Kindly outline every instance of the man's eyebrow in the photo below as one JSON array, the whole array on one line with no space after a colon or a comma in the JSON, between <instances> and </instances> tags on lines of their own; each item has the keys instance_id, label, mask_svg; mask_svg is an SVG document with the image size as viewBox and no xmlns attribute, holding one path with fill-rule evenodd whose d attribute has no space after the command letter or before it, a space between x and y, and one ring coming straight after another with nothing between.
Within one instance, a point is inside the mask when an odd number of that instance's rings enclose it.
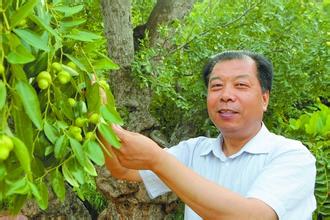
<instances>
[{"instance_id":1,"label":"man's eyebrow","mask_svg":"<svg viewBox=\"0 0 330 220\"><path fill-rule=\"evenodd\" d=\"M209 79L209 83L210 82L214 80L220 80L222 79L218 76L214 76L216 77L212 77Z\"/></svg>"},{"instance_id":2,"label":"man's eyebrow","mask_svg":"<svg viewBox=\"0 0 330 220\"><path fill-rule=\"evenodd\" d=\"M241 74L239 75L234 77L234 79L246 78L250 78L250 74ZM215 77L211 77L209 81L210 82L214 80L221 80L221 77L219 76L213 76Z\"/></svg>"}]
</instances>

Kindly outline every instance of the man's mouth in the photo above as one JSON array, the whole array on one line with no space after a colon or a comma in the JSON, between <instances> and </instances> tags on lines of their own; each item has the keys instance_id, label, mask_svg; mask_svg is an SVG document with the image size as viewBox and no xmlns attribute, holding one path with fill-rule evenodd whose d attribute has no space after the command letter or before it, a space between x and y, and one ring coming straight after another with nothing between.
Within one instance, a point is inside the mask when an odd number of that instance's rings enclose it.
<instances>
[{"instance_id":1,"label":"man's mouth","mask_svg":"<svg viewBox=\"0 0 330 220\"><path fill-rule=\"evenodd\" d=\"M218 112L222 114L227 113L232 113L233 114L238 113L238 112L232 109L220 109Z\"/></svg>"},{"instance_id":2,"label":"man's mouth","mask_svg":"<svg viewBox=\"0 0 330 220\"><path fill-rule=\"evenodd\" d=\"M238 113L238 111L231 109L221 109L217 112L219 113L221 117L230 117Z\"/></svg>"}]
</instances>

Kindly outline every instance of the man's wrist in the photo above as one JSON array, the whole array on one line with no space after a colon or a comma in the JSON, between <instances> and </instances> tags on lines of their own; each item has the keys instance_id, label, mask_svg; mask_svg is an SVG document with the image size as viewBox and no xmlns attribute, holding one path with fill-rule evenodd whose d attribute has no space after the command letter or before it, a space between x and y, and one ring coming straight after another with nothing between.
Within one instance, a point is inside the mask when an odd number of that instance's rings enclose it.
<instances>
[{"instance_id":1,"label":"man's wrist","mask_svg":"<svg viewBox=\"0 0 330 220\"><path fill-rule=\"evenodd\" d=\"M165 166L168 162L169 158L170 155L164 150L160 148L158 150L157 148L157 153L154 158L152 163L151 166L150 170L159 175L164 168L164 164Z\"/></svg>"}]
</instances>

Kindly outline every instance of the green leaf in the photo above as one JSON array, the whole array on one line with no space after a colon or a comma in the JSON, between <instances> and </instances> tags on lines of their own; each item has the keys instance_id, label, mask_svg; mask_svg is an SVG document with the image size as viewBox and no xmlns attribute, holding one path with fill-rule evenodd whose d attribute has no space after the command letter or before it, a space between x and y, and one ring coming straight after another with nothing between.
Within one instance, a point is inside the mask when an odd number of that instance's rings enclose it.
<instances>
[{"instance_id":1,"label":"green leaf","mask_svg":"<svg viewBox=\"0 0 330 220\"><path fill-rule=\"evenodd\" d=\"M4 164L2 163L0 163L0 182L4 179L7 174L6 168ZM1 189L0 191L1 193Z\"/></svg>"},{"instance_id":2,"label":"green leaf","mask_svg":"<svg viewBox=\"0 0 330 220\"><path fill-rule=\"evenodd\" d=\"M23 66L19 64L12 64L10 68L10 69L12 73L15 77L15 79L20 80L27 82L28 82L28 80L25 72L24 71Z\"/></svg>"},{"instance_id":3,"label":"green leaf","mask_svg":"<svg viewBox=\"0 0 330 220\"><path fill-rule=\"evenodd\" d=\"M19 96L16 94L14 94L14 103L16 107L11 110L12 115L14 120L15 129L16 137L23 141L30 151L32 149L34 132L33 126L32 122L28 116L25 112L26 111L22 111L23 107L23 105L20 100Z\"/></svg>"},{"instance_id":4,"label":"green leaf","mask_svg":"<svg viewBox=\"0 0 330 220\"><path fill-rule=\"evenodd\" d=\"M79 187L79 185L75 178L74 177L69 169L68 163L70 162L68 161L66 161L62 166L62 171L64 178L68 183L74 187Z\"/></svg>"},{"instance_id":5,"label":"green leaf","mask_svg":"<svg viewBox=\"0 0 330 220\"><path fill-rule=\"evenodd\" d=\"M80 12L84 7L84 5L70 6L66 6L62 5L60 6L56 6L51 9L53 9L59 12L60 12L64 13L64 17L68 17Z\"/></svg>"},{"instance_id":6,"label":"green leaf","mask_svg":"<svg viewBox=\"0 0 330 220\"><path fill-rule=\"evenodd\" d=\"M38 183L38 188L41 195L41 199L37 199L38 204L39 206L42 210L46 210L48 206L48 188L46 184L42 181L40 181L39 185Z\"/></svg>"},{"instance_id":7,"label":"green leaf","mask_svg":"<svg viewBox=\"0 0 330 220\"><path fill-rule=\"evenodd\" d=\"M45 51L49 51L49 48L47 44L47 39L45 40L39 36L35 33L30 30L16 29L14 29L14 32L22 39L29 44L34 47Z\"/></svg>"},{"instance_id":8,"label":"green leaf","mask_svg":"<svg viewBox=\"0 0 330 220\"><path fill-rule=\"evenodd\" d=\"M99 59L95 62L93 64L94 69L99 70L118 70L119 68L120 67L111 60L112 59L106 58L102 58L104 59Z\"/></svg>"},{"instance_id":9,"label":"green leaf","mask_svg":"<svg viewBox=\"0 0 330 220\"><path fill-rule=\"evenodd\" d=\"M6 102L6 95L7 95L6 91L6 87L2 80L0 80L0 110L3 108Z\"/></svg>"},{"instance_id":10,"label":"green leaf","mask_svg":"<svg viewBox=\"0 0 330 220\"><path fill-rule=\"evenodd\" d=\"M65 156L67 149L68 143L67 139L65 135L60 136L58 139L57 139L55 143L54 154L56 159L61 159Z\"/></svg>"},{"instance_id":11,"label":"green leaf","mask_svg":"<svg viewBox=\"0 0 330 220\"><path fill-rule=\"evenodd\" d=\"M19 194L23 195L28 193L29 191L29 187L26 178L23 178L14 182L10 182L7 184L9 188L6 194L7 197L15 194Z\"/></svg>"},{"instance_id":12,"label":"green leaf","mask_svg":"<svg viewBox=\"0 0 330 220\"><path fill-rule=\"evenodd\" d=\"M20 98L22 103L23 103L24 109L27 114L31 120L38 129L42 129L42 119L41 114L39 101L36 92L33 87L29 84L25 82L21 81L16 82L16 87L15 87Z\"/></svg>"},{"instance_id":13,"label":"green leaf","mask_svg":"<svg viewBox=\"0 0 330 220\"><path fill-rule=\"evenodd\" d=\"M39 73L44 70L47 69L48 61L48 55L49 53L45 51L44 50L41 54L39 53L35 61L31 63L24 65L24 69L26 73L26 74L29 78L34 77L36 77L38 73Z\"/></svg>"},{"instance_id":14,"label":"green leaf","mask_svg":"<svg viewBox=\"0 0 330 220\"><path fill-rule=\"evenodd\" d=\"M76 72L78 71L64 64L62 64L62 66L63 70L68 72L69 73L73 76L79 76L79 72Z\"/></svg>"},{"instance_id":15,"label":"green leaf","mask_svg":"<svg viewBox=\"0 0 330 220\"><path fill-rule=\"evenodd\" d=\"M24 19L31 13L33 12L33 8L34 8L38 1L39 0L28 0L30 1L26 1L26 3L21 7L17 10L14 10L14 12L11 16L10 19L10 23L11 27L13 27L15 26Z\"/></svg>"},{"instance_id":16,"label":"green leaf","mask_svg":"<svg viewBox=\"0 0 330 220\"><path fill-rule=\"evenodd\" d=\"M45 151L44 155L47 156L54 152L54 146L50 145L46 147L45 150Z\"/></svg>"},{"instance_id":17,"label":"green leaf","mask_svg":"<svg viewBox=\"0 0 330 220\"><path fill-rule=\"evenodd\" d=\"M84 168L78 164L80 163L76 161L78 160L73 160L69 162L72 162L70 166L70 170L75 179L79 182L78 183L82 185L83 184L87 181L85 179L85 175Z\"/></svg>"},{"instance_id":18,"label":"green leaf","mask_svg":"<svg viewBox=\"0 0 330 220\"><path fill-rule=\"evenodd\" d=\"M14 213L18 213L23 209L21 208L25 205L28 198L28 195L26 194L22 195L15 195L13 199L12 199L14 206L12 212Z\"/></svg>"},{"instance_id":19,"label":"green leaf","mask_svg":"<svg viewBox=\"0 0 330 220\"><path fill-rule=\"evenodd\" d=\"M102 37L94 33L85 31L75 30L71 33L73 34L65 35L64 37L80 41L91 42L95 41L93 40L101 39Z\"/></svg>"},{"instance_id":20,"label":"green leaf","mask_svg":"<svg viewBox=\"0 0 330 220\"><path fill-rule=\"evenodd\" d=\"M54 29L52 29L50 25L46 24L42 19L37 16L33 15L32 16L31 14L30 19L39 26L42 27L56 38L57 41L61 41L61 38Z\"/></svg>"},{"instance_id":21,"label":"green leaf","mask_svg":"<svg viewBox=\"0 0 330 220\"><path fill-rule=\"evenodd\" d=\"M41 195L36 185L32 182L28 182L28 184L32 193L36 199L37 200L41 200Z\"/></svg>"},{"instance_id":22,"label":"green leaf","mask_svg":"<svg viewBox=\"0 0 330 220\"><path fill-rule=\"evenodd\" d=\"M36 200L39 206L42 210L45 210L48 206L48 189L46 185L43 181L40 181L38 185L32 182L28 182L29 185L32 193Z\"/></svg>"},{"instance_id":23,"label":"green leaf","mask_svg":"<svg viewBox=\"0 0 330 220\"><path fill-rule=\"evenodd\" d=\"M87 87L87 103L89 112L94 112L99 113L100 105L101 105L100 90L99 85L96 83L95 83L89 87Z\"/></svg>"},{"instance_id":24,"label":"green leaf","mask_svg":"<svg viewBox=\"0 0 330 220\"><path fill-rule=\"evenodd\" d=\"M57 168L52 174L53 174L52 177L51 185L52 183L52 188L56 195L60 200L62 202L64 201L65 197L66 190L65 189L64 179L62 175Z\"/></svg>"},{"instance_id":25,"label":"green leaf","mask_svg":"<svg viewBox=\"0 0 330 220\"><path fill-rule=\"evenodd\" d=\"M9 63L14 64L23 64L31 62L34 60L35 60L35 58L24 46L20 45L14 50L9 52L8 56L6 57Z\"/></svg>"},{"instance_id":26,"label":"green leaf","mask_svg":"<svg viewBox=\"0 0 330 220\"><path fill-rule=\"evenodd\" d=\"M108 122L116 124L123 125L123 121L118 113L115 109L115 108L109 105L102 105L100 109L101 114L104 119Z\"/></svg>"},{"instance_id":27,"label":"green leaf","mask_svg":"<svg viewBox=\"0 0 330 220\"><path fill-rule=\"evenodd\" d=\"M107 104L105 105L110 106L115 106L115 100L113 95L109 89L105 88L102 89L105 91L107 99Z\"/></svg>"},{"instance_id":28,"label":"green leaf","mask_svg":"<svg viewBox=\"0 0 330 220\"><path fill-rule=\"evenodd\" d=\"M88 157L96 164L100 166L104 165L105 161L104 155L102 150L100 146L96 142L91 140L87 140L84 144L84 149L87 154Z\"/></svg>"},{"instance_id":29,"label":"green leaf","mask_svg":"<svg viewBox=\"0 0 330 220\"><path fill-rule=\"evenodd\" d=\"M112 128L107 125L103 123L100 123L98 127L99 130L102 135L109 143L110 144L114 147L118 149L119 149L121 145L118 138L112 129Z\"/></svg>"},{"instance_id":30,"label":"green leaf","mask_svg":"<svg viewBox=\"0 0 330 220\"><path fill-rule=\"evenodd\" d=\"M74 153L75 156L82 167L84 167L86 164L86 157L83 151L82 146L76 139L70 138L70 144Z\"/></svg>"},{"instance_id":31,"label":"green leaf","mask_svg":"<svg viewBox=\"0 0 330 220\"><path fill-rule=\"evenodd\" d=\"M19 161L21 165L21 166L27 174L31 175L31 159L30 154L27 147L26 146L21 140L15 137L12 137L12 140L14 144L14 149L15 154Z\"/></svg>"},{"instance_id":32,"label":"green leaf","mask_svg":"<svg viewBox=\"0 0 330 220\"><path fill-rule=\"evenodd\" d=\"M77 26L86 22L86 19L80 19L78 20L68 21L64 21L60 22L60 26L67 28Z\"/></svg>"},{"instance_id":33,"label":"green leaf","mask_svg":"<svg viewBox=\"0 0 330 220\"><path fill-rule=\"evenodd\" d=\"M48 123L46 120L44 123L44 130L45 134L49 141L53 144L55 143L58 137L56 128Z\"/></svg>"},{"instance_id":34,"label":"green leaf","mask_svg":"<svg viewBox=\"0 0 330 220\"><path fill-rule=\"evenodd\" d=\"M78 66L78 68L86 72L87 72L87 70L84 64L80 62L78 58L76 58L69 54L65 53L64 54L65 56L69 58L72 62Z\"/></svg>"},{"instance_id":35,"label":"green leaf","mask_svg":"<svg viewBox=\"0 0 330 220\"><path fill-rule=\"evenodd\" d=\"M97 176L97 173L94 166L91 161L87 158L86 157L86 162L84 167L83 165L84 170L89 174L92 176Z\"/></svg>"}]
</instances>

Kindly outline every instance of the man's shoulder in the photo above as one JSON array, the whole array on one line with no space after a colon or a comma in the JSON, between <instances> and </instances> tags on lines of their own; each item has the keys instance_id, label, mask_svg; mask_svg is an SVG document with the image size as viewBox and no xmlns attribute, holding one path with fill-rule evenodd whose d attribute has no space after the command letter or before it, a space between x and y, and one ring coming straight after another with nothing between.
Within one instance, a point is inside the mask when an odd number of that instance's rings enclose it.
<instances>
[{"instance_id":1,"label":"man's shoulder","mask_svg":"<svg viewBox=\"0 0 330 220\"><path fill-rule=\"evenodd\" d=\"M309 150L307 148L301 141L290 138L272 133L270 133L271 149L271 153L274 155L284 154L288 153L295 154L304 154L308 157L314 158L313 157L313 156Z\"/></svg>"},{"instance_id":2,"label":"man's shoulder","mask_svg":"<svg viewBox=\"0 0 330 220\"><path fill-rule=\"evenodd\" d=\"M216 140L217 142L217 138L212 138L203 136L199 136L197 137L191 138L184 140L183 140L178 144L182 144L192 146L199 147L197 146L206 145L213 144Z\"/></svg>"}]
</instances>

